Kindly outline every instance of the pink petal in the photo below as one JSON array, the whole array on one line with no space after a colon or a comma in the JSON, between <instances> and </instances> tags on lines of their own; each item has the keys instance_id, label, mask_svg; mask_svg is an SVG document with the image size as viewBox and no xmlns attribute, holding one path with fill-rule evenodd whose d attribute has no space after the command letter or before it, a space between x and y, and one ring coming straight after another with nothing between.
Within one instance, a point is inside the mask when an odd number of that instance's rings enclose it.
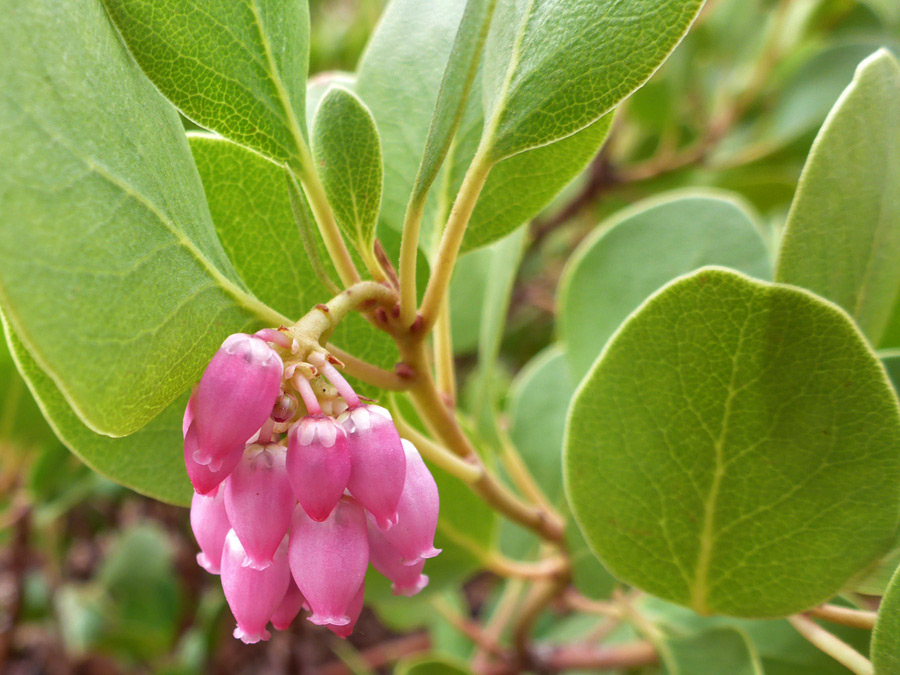
<instances>
[{"instance_id":1,"label":"pink petal","mask_svg":"<svg viewBox=\"0 0 900 675\"><path fill-rule=\"evenodd\" d=\"M437 556L441 551L433 546L439 512L439 493L434 479L414 445L403 438L402 444L406 457L406 478L398 509L398 522L394 527L384 533L384 537L401 555L405 564L414 565L420 560Z\"/></svg>"},{"instance_id":2,"label":"pink petal","mask_svg":"<svg viewBox=\"0 0 900 675\"><path fill-rule=\"evenodd\" d=\"M211 574L219 574L222 555L225 539L230 527L225 508L223 491L218 491L208 497L197 493L193 495L190 511L190 521L192 530L201 550L197 557L198 564Z\"/></svg>"},{"instance_id":3,"label":"pink petal","mask_svg":"<svg viewBox=\"0 0 900 675\"><path fill-rule=\"evenodd\" d=\"M194 424L197 428L199 445L193 457L199 465L209 465L213 471L237 448L243 448L248 439L256 433L268 419L279 396L283 369L281 358L267 343L258 338L238 333L227 338L206 369L198 387L194 407Z\"/></svg>"},{"instance_id":4,"label":"pink petal","mask_svg":"<svg viewBox=\"0 0 900 675\"><path fill-rule=\"evenodd\" d=\"M378 406L367 404L349 410L341 415L338 419L348 433L351 462L351 472L348 482L349 491L375 518L380 529L390 529L398 520L397 510L406 476L406 458L399 435L387 410Z\"/></svg>"},{"instance_id":5,"label":"pink petal","mask_svg":"<svg viewBox=\"0 0 900 675\"><path fill-rule=\"evenodd\" d=\"M276 443L263 446L255 444L247 447L241 460L224 484L225 506L230 522L248 557L247 564L258 570L265 569L272 562L272 558L289 529L296 501L287 476L285 465L286 448Z\"/></svg>"},{"instance_id":6,"label":"pink petal","mask_svg":"<svg viewBox=\"0 0 900 675\"><path fill-rule=\"evenodd\" d=\"M351 635L359 618L364 604L365 587L364 582L359 588L349 606L346 612L350 618L350 622L341 626L327 625L327 628L340 638L345 639Z\"/></svg>"},{"instance_id":7,"label":"pink petal","mask_svg":"<svg viewBox=\"0 0 900 675\"><path fill-rule=\"evenodd\" d=\"M429 578L422 573L426 561L420 560L411 565L404 564L401 554L387 541L383 533L370 520L368 527L368 532L370 551L370 561L377 571L387 578L392 581L392 590L395 595L414 596L428 585Z\"/></svg>"},{"instance_id":8,"label":"pink petal","mask_svg":"<svg viewBox=\"0 0 900 675\"><path fill-rule=\"evenodd\" d=\"M310 518L319 522L326 520L346 489L351 470L351 464L347 436L343 428L333 420L323 415L310 415L301 420L290 432L287 459L288 476L295 495Z\"/></svg>"},{"instance_id":9,"label":"pink petal","mask_svg":"<svg viewBox=\"0 0 900 675\"><path fill-rule=\"evenodd\" d=\"M204 495L212 493L229 475L240 461L243 454L243 448L239 448L224 458L218 470L212 471L208 465L200 465L193 459L198 446L198 439L196 425L191 423L185 438L185 451L184 455L186 468L190 481L197 492Z\"/></svg>"},{"instance_id":10,"label":"pink petal","mask_svg":"<svg viewBox=\"0 0 900 675\"><path fill-rule=\"evenodd\" d=\"M270 639L270 634L266 629L266 625L286 594L290 581L290 572L287 556L287 538L277 552L271 565L264 570L257 570L243 565L246 554L235 532L231 530L226 537L222 560L221 578L224 594L237 623L234 633L235 637L248 644Z\"/></svg>"},{"instance_id":11,"label":"pink petal","mask_svg":"<svg viewBox=\"0 0 900 675\"><path fill-rule=\"evenodd\" d=\"M277 630L286 630L297 616L305 604L305 599L296 584L291 577L288 589L280 603L271 617L271 622Z\"/></svg>"},{"instance_id":12,"label":"pink petal","mask_svg":"<svg viewBox=\"0 0 900 675\"><path fill-rule=\"evenodd\" d=\"M290 565L295 581L314 614L308 620L317 625L348 625L351 620L349 608L365 576L369 556L365 514L362 508L353 498L343 497L325 521L320 523L311 519L301 506L295 509L290 538Z\"/></svg>"}]
</instances>

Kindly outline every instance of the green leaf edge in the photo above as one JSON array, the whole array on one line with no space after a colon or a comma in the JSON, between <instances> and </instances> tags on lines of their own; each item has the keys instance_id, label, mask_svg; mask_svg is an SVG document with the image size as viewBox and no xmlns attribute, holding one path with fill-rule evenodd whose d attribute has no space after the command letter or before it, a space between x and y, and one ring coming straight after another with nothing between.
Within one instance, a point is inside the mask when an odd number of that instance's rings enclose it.
<instances>
[{"instance_id":1,"label":"green leaf edge","mask_svg":"<svg viewBox=\"0 0 900 675\"><path fill-rule=\"evenodd\" d=\"M757 286L782 288L797 292L843 316L877 365L883 383L893 394L894 407L900 417L900 401L884 365L876 352L850 315L839 305L804 288L783 283L761 281L736 270L720 266L705 266L675 278L652 294L623 321L606 343L583 380L579 383L571 400L566 420L563 442L563 490L573 519L592 554L618 580L626 583L613 569L595 549L590 539L586 536L577 510L570 500L570 482L568 457L571 425L574 402L579 398L610 347L626 325L650 303L674 285L693 276L706 272L724 272L741 278ZM702 608L687 607L702 614ZM890 545L888 545L882 555L888 552ZM767 618L784 618L772 616Z\"/></svg>"}]
</instances>

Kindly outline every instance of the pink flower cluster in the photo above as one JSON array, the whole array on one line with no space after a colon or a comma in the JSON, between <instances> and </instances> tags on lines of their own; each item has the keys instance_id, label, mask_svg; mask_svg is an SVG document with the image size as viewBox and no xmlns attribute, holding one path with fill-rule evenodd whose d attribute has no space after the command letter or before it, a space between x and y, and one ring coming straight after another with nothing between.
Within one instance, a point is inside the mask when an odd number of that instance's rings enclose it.
<instances>
[{"instance_id":1,"label":"pink flower cluster","mask_svg":"<svg viewBox=\"0 0 900 675\"><path fill-rule=\"evenodd\" d=\"M227 338L206 369L184 415L185 464L195 490L189 519L200 548L198 563L211 574L220 574L225 597L237 622L234 636L249 644L268 639L267 623L283 631L304 607L310 610L309 620L345 638L351 633L363 606L364 577L369 563L392 582L394 594L415 595L427 585L429 578L422 573L425 561L441 552L433 547L439 504L435 481L413 444L399 437L388 410L362 401L323 353L314 353L305 364L292 356L297 346L282 332L264 329L255 335L235 334ZM332 383L340 396L320 402L308 377L322 376Z\"/></svg>"}]
</instances>

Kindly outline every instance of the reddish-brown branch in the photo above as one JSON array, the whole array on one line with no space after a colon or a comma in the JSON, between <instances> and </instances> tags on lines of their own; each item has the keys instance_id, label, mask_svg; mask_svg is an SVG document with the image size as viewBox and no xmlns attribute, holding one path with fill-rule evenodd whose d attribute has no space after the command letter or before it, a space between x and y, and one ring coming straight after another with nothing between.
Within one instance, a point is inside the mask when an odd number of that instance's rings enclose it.
<instances>
[{"instance_id":1,"label":"reddish-brown branch","mask_svg":"<svg viewBox=\"0 0 900 675\"><path fill-rule=\"evenodd\" d=\"M573 645L555 648L540 647L533 649L532 660L532 667L535 671L545 673L561 673L571 670L585 670L598 671L639 667L658 663L658 654L650 642L635 642L608 647L589 645ZM521 671L516 663L493 663L482 671L483 675L516 675Z\"/></svg>"}]
</instances>

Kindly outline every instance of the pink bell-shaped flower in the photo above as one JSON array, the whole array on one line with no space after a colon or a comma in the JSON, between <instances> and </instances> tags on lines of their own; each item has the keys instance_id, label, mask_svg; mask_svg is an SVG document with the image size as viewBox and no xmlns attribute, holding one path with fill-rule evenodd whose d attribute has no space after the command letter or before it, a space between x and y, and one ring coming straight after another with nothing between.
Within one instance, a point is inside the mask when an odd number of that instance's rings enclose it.
<instances>
[{"instance_id":1,"label":"pink bell-shaped flower","mask_svg":"<svg viewBox=\"0 0 900 675\"><path fill-rule=\"evenodd\" d=\"M364 604L365 588L364 582L359 588L349 606L347 612L350 619L349 623L341 626L327 625L328 629L340 638L345 639L351 635L359 618Z\"/></svg>"},{"instance_id":2,"label":"pink bell-shaped flower","mask_svg":"<svg viewBox=\"0 0 900 675\"><path fill-rule=\"evenodd\" d=\"M368 534L370 550L370 561L377 571L392 582L392 590L395 595L413 596L425 588L429 582L428 576L422 574L425 562L424 558L411 565L404 563L401 554L388 542L383 533L369 520L368 527Z\"/></svg>"},{"instance_id":3,"label":"pink bell-shaped flower","mask_svg":"<svg viewBox=\"0 0 900 675\"><path fill-rule=\"evenodd\" d=\"M186 468L189 478L196 492L204 495L212 493L230 474L240 461L243 454L243 448L237 449L225 457L216 471L211 470L209 465L201 465L194 460L195 452L199 447L196 424L191 424L186 433L185 440L185 451L184 455Z\"/></svg>"},{"instance_id":4,"label":"pink bell-shaped flower","mask_svg":"<svg viewBox=\"0 0 900 675\"><path fill-rule=\"evenodd\" d=\"M240 462L224 484L225 506L230 523L248 556L246 564L259 571L271 565L272 558L289 529L296 501L288 479L285 463L286 449L278 444L259 445L254 444L247 447Z\"/></svg>"},{"instance_id":5,"label":"pink bell-shaped flower","mask_svg":"<svg viewBox=\"0 0 900 675\"><path fill-rule=\"evenodd\" d=\"M305 599L293 579L291 577L288 589L283 598L270 619L273 626L278 630L286 630L297 616L305 604Z\"/></svg>"},{"instance_id":6,"label":"pink bell-shaped flower","mask_svg":"<svg viewBox=\"0 0 900 675\"><path fill-rule=\"evenodd\" d=\"M398 523L384 534L385 539L401 554L404 564L415 565L419 560L436 557L441 551L433 546L439 512L439 493L433 477L414 445L409 440L403 439L402 446L406 456L406 477L398 509Z\"/></svg>"},{"instance_id":7,"label":"pink bell-shaped flower","mask_svg":"<svg viewBox=\"0 0 900 675\"><path fill-rule=\"evenodd\" d=\"M351 469L348 485L349 492L375 517L378 527L385 531L395 525L398 519L397 509L403 489L406 473L406 458L400 439L389 412L381 407L369 404L361 404L346 411L338 419L348 433Z\"/></svg>"},{"instance_id":8,"label":"pink bell-shaped flower","mask_svg":"<svg viewBox=\"0 0 900 675\"><path fill-rule=\"evenodd\" d=\"M326 520L346 489L351 470L351 463L346 430L331 418L319 413L305 417L290 430L287 458L287 470L293 492L305 512L315 521L322 522Z\"/></svg>"},{"instance_id":9,"label":"pink bell-shaped flower","mask_svg":"<svg viewBox=\"0 0 900 675\"><path fill-rule=\"evenodd\" d=\"M406 458L390 413L382 407L362 403L350 385L330 362L322 354L312 354L309 359L332 383L347 403L348 409L339 416L338 420L348 433L351 469L347 487L351 493L375 518L380 529L387 530L397 522L397 510L406 475Z\"/></svg>"},{"instance_id":10,"label":"pink bell-shaped flower","mask_svg":"<svg viewBox=\"0 0 900 675\"><path fill-rule=\"evenodd\" d=\"M243 565L246 554L234 530L230 530L226 538L222 557L221 578L224 594L237 623L233 636L248 644L270 639L270 634L266 629L267 623L282 601L288 589L290 581L290 571L287 555L287 537L276 553L272 564L264 570L257 570Z\"/></svg>"},{"instance_id":11,"label":"pink bell-shaped flower","mask_svg":"<svg viewBox=\"0 0 900 675\"><path fill-rule=\"evenodd\" d=\"M263 425L269 417L280 392L283 364L279 354L260 338L240 333L228 336L205 370L196 393L193 424L197 429L199 447L195 451L193 457L198 464L207 465L215 472L237 449L242 449L247 442Z\"/></svg>"},{"instance_id":12,"label":"pink bell-shaped flower","mask_svg":"<svg viewBox=\"0 0 900 675\"><path fill-rule=\"evenodd\" d=\"M298 586L313 613L309 619L313 624L343 626L351 622L349 608L365 576L369 555L365 512L353 498L343 497L324 522L316 522L309 517L301 506L295 509L290 538L289 554L291 571Z\"/></svg>"},{"instance_id":13,"label":"pink bell-shaped flower","mask_svg":"<svg viewBox=\"0 0 900 675\"><path fill-rule=\"evenodd\" d=\"M190 511L190 521L192 530L202 552L197 555L197 563L210 574L219 574L222 555L225 539L230 527L225 508L224 497L224 491L220 490L206 497L196 492L193 496Z\"/></svg>"}]
</instances>

